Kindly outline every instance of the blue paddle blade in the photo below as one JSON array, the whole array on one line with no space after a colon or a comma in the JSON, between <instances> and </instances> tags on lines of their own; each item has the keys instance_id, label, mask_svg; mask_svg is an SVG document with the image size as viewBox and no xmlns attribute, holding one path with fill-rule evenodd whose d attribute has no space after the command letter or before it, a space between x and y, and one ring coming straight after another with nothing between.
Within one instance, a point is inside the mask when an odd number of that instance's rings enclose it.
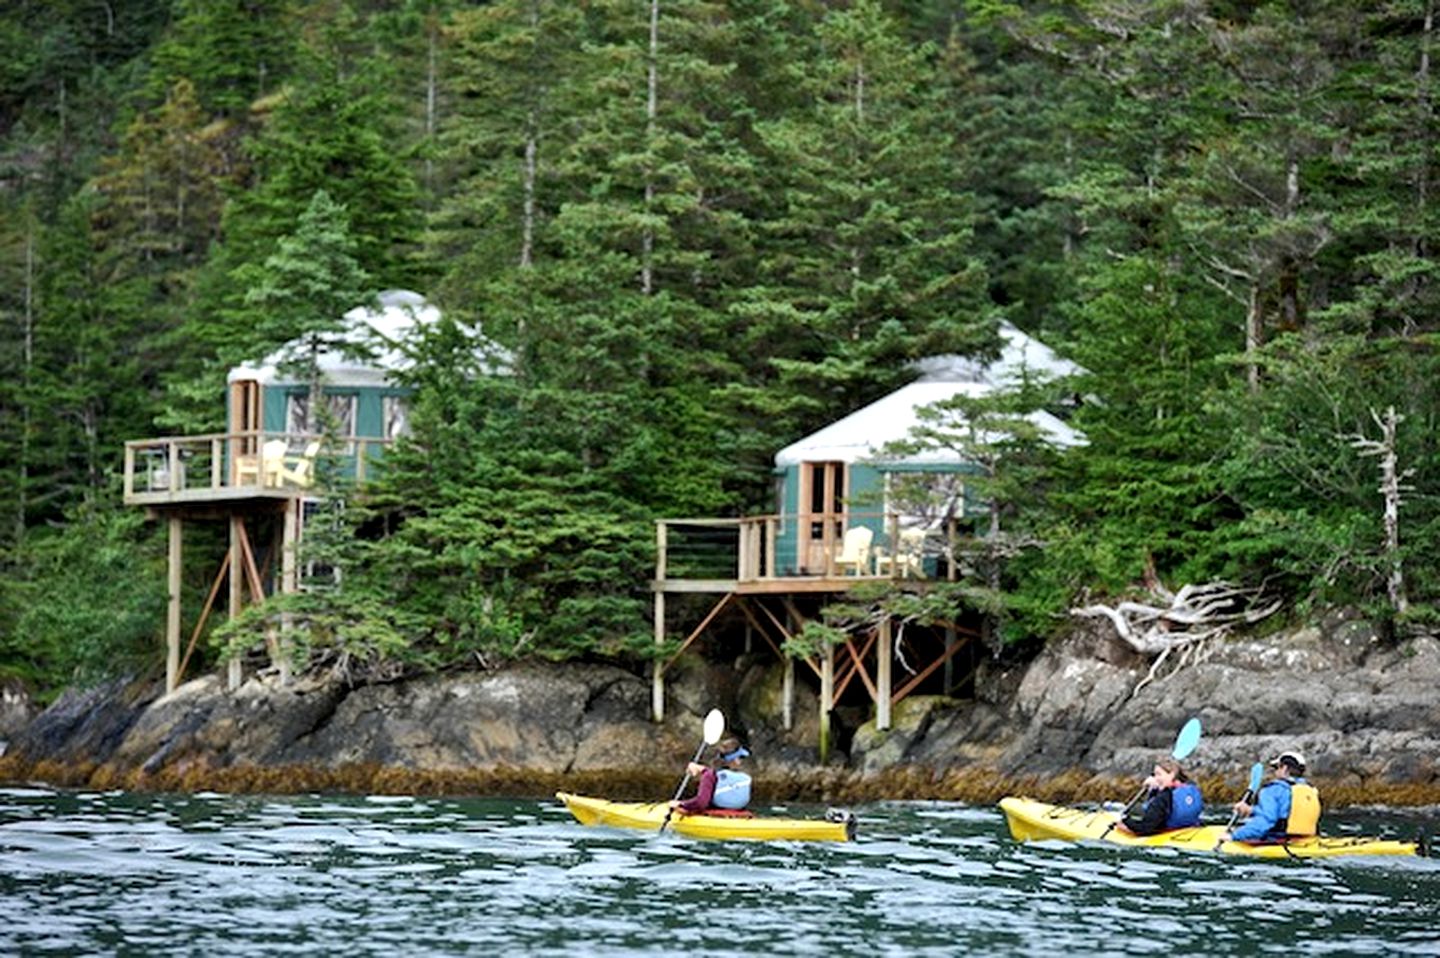
<instances>
[{"instance_id":1,"label":"blue paddle blade","mask_svg":"<svg viewBox=\"0 0 1440 958\"><path fill-rule=\"evenodd\" d=\"M1249 781L1249 792L1256 793L1259 789L1264 776L1265 767L1262 763L1257 762L1252 766Z\"/></svg>"},{"instance_id":2,"label":"blue paddle blade","mask_svg":"<svg viewBox=\"0 0 1440 958\"><path fill-rule=\"evenodd\" d=\"M1201 725L1198 718L1192 718L1185 723L1178 735L1171 755L1178 761L1182 760L1192 753L1198 745L1201 735Z\"/></svg>"}]
</instances>

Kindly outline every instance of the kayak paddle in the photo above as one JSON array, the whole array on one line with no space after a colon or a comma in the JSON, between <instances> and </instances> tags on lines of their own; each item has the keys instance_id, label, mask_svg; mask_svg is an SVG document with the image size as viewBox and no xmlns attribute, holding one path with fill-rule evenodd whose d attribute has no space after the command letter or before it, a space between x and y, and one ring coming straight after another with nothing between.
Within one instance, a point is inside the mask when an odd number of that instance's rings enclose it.
<instances>
[{"instance_id":1,"label":"kayak paddle","mask_svg":"<svg viewBox=\"0 0 1440 958\"><path fill-rule=\"evenodd\" d=\"M1171 752L1172 757L1177 761L1181 761L1193 753L1199 742L1201 735L1201 724L1198 718L1192 717L1184 725L1178 734ZM1146 793L1147 789L1142 783L1141 787L1120 813L1115 821L1110 824L1099 838L1104 839L1124 818Z\"/></svg>"},{"instance_id":2,"label":"kayak paddle","mask_svg":"<svg viewBox=\"0 0 1440 958\"><path fill-rule=\"evenodd\" d=\"M1252 766L1249 779L1248 787L1242 797L1241 802L1252 805L1256 800L1264 774L1264 764L1257 762ZM1227 834L1232 831L1241 813L1236 808L1225 828Z\"/></svg>"},{"instance_id":3,"label":"kayak paddle","mask_svg":"<svg viewBox=\"0 0 1440 958\"><path fill-rule=\"evenodd\" d=\"M706 747L716 744L723 735L725 728L725 717L719 708L710 710L703 721L702 741L689 765L699 761ZM679 786L676 791L673 800L679 800L690 780L691 774L687 763L687 768ZM659 830L662 834L670 823L674 810L673 806L668 809Z\"/></svg>"}]
</instances>

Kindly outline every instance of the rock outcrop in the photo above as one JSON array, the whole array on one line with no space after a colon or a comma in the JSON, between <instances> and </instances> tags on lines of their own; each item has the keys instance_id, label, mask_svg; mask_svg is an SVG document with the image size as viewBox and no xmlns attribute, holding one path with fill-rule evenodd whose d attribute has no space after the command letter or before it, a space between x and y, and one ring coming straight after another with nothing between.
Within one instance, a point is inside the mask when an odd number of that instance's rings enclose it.
<instances>
[{"instance_id":1,"label":"rock outcrop","mask_svg":"<svg viewBox=\"0 0 1440 958\"><path fill-rule=\"evenodd\" d=\"M1005 702L960 704L939 712L919 732L900 720L889 735L864 728L856 735L854 761L860 768L911 762L940 767L992 762L1000 773L1015 776L1051 776L1078 770L1101 777L1132 777L1170 750L1178 730L1190 716L1200 718L1204 731L1201 745L1186 764L1200 774L1231 774L1288 747L1301 750L1309 759L1311 775L1333 782L1440 785L1440 643L1428 635L1388 645L1369 624L1351 615L1335 615L1321 623L1260 639L1232 639L1216 642L1202 659L1145 682L1152 660L1134 653L1095 625L1051 646L1026 667L1014 695Z\"/></svg>"},{"instance_id":2,"label":"rock outcrop","mask_svg":"<svg viewBox=\"0 0 1440 958\"><path fill-rule=\"evenodd\" d=\"M281 686L275 676L255 677L232 694L214 676L198 679L161 698L152 684L118 683L68 694L12 736L7 768L107 769L103 782L181 787L233 769L385 770L453 776L508 771L542 789L583 778L604 783L638 775L649 789L673 776L695 747L703 713L718 705L758 756L757 772L783 781L798 794L839 793L907 776L909 795L946 794L946 781L1018 782L1132 780L1170 747L1178 728L1193 715L1205 726L1201 746L1186 764L1200 776L1238 776L1256 760L1290 747L1307 753L1313 778L1363 789L1377 785L1416 786L1428 802L1440 794L1440 642L1425 636L1392 645L1356 616L1335 615L1319 624L1267 637L1217 641L1199 658L1172 672L1149 676L1151 663L1093 625L1053 644L1029 664L983 663L973 702L918 694L896 704L891 728L879 731L872 720L840 732L847 749L822 770L816 753L818 700L798 669L791 727L781 722L784 667L763 656L716 664L688 655L669 672L667 722L649 722L649 678L612 665L519 663L491 671L441 673L385 684L350 687L335 681L297 681ZM304 780L322 788L349 780L323 777Z\"/></svg>"},{"instance_id":3,"label":"rock outcrop","mask_svg":"<svg viewBox=\"0 0 1440 958\"><path fill-rule=\"evenodd\" d=\"M0 755L4 754L8 747L9 740L23 729L31 722L38 711L27 693L18 683L6 681L0 683Z\"/></svg>"}]
</instances>

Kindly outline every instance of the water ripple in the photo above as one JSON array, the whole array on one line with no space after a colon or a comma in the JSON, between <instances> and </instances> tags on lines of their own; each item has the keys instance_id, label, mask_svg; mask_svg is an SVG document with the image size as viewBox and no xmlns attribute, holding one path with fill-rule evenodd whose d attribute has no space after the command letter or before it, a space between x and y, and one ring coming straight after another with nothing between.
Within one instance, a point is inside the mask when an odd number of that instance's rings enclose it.
<instances>
[{"instance_id":1,"label":"water ripple","mask_svg":"<svg viewBox=\"0 0 1440 958\"><path fill-rule=\"evenodd\" d=\"M1048 842L1022 846L1010 840L996 809L939 803L881 803L860 808L863 835L857 844L719 843L577 825L554 802L315 796L257 798L207 793L179 796L0 788L0 953L290 955L342 951L349 957L373 954L653 955L689 951L744 957L761 954L939 956L960 954L1150 954L1159 939L1171 952L1440 955L1440 862L1411 859L1313 863L1236 861L1213 856ZM1332 827L1357 833L1406 830L1371 811ZM796 807L789 814L814 816L820 809Z\"/></svg>"}]
</instances>

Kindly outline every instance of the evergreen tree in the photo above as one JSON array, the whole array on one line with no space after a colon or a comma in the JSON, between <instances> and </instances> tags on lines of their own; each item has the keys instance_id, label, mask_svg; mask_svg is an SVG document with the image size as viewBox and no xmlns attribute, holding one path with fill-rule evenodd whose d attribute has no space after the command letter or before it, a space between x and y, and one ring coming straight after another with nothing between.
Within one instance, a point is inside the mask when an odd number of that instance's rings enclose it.
<instances>
[{"instance_id":1,"label":"evergreen tree","mask_svg":"<svg viewBox=\"0 0 1440 958\"><path fill-rule=\"evenodd\" d=\"M932 63L934 48L911 49L877 3L862 0L849 9L832 9L817 28L813 58L787 65L788 81L809 95L807 107L760 126L776 187L785 197L784 209L765 222L758 283L743 291L732 308L735 335L752 358L749 379L731 390L733 400L765 417L773 429L755 439L772 450L774 435L797 436L895 386L905 374L905 361L942 352L983 348L993 342L993 316L984 293L984 273L970 249L970 208L958 188L953 139L943 125Z\"/></svg>"},{"instance_id":2,"label":"evergreen tree","mask_svg":"<svg viewBox=\"0 0 1440 958\"><path fill-rule=\"evenodd\" d=\"M254 102L278 90L294 65L296 55L295 14L292 0L178 0L172 24L154 50L154 69L149 79L151 96L159 100L177 81L188 80L195 88L197 100L208 113L243 123Z\"/></svg>"},{"instance_id":3,"label":"evergreen tree","mask_svg":"<svg viewBox=\"0 0 1440 958\"><path fill-rule=\"evenodd\" d=\"M324 190L318 190L299 220L295 233L280 240L276 251L260 266L240 270L250 282L245 303L256 311L259 336L266 341L287 344L282 367L303 376L309 385L305 432L316 433L324 431L322 394L323 374L318 358L326 351L351 351L360 348L346 339L342 316L354 308L371 304L375 296L368 288L368 276L358 264L345 208L335 203Z\"/></svg>"}]
</instances>

